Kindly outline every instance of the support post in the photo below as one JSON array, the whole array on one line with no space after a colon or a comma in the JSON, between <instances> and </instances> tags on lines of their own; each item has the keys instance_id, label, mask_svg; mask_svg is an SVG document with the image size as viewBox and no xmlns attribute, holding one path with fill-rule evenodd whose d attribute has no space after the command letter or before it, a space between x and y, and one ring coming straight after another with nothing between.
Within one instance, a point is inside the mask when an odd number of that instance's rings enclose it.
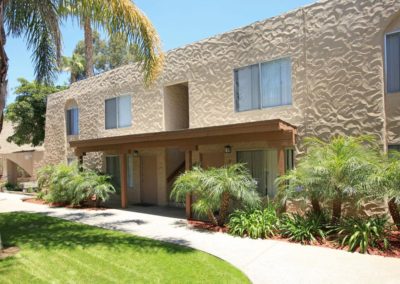
<instances>
[{"instance_id":1,"label":"support post","mask_svg":"<svg viewBox=\"0 0 400 284\"><path fill-rule=\"evenodd\" d=\"M127 206L127 158L125 153L121 153L123 154L120 154L120 171L121 191L121 206L122 208L126 208Z\"/></svg>"},{"instance_id":2,"label":"support post","mask_svg":"<svg viewBox=\"0 0 400 284\"><path fill-rule=\"evenodd\" d=\"M185 204L186 210L186 215L187 219L191 219L192 217L192 196L191 194L187 194L186 197L186 206ZM192 166L192 151L188 150L185 153L185 170L187 171L191 170Z\"/></svg>"},{"instance_id":3,"label":"support post","mask_svg":"<svg viewBox=\"0 0 400 284\"><path fill-rule=\"evenodd\" d=\"M279 176L281 176L285 174L285 152L283 147L279 147L278 150L278 172ZM286 200L285 202L279 210L280 213L282 213L286 212L287 207ZM280 190L282 190L282 188L277 189Z\"/></svg>"},{"instance_id":4,"label":"support post","mask_svg":"<svg viewBox=\"0 0 400 284\"><path fill-rule=\"evenodd\" d=\"M279 147L281 148L278 148L278 170L279 176L281 176L285 174L285 152L283 147Z\"/></svg>"}]
</instances>

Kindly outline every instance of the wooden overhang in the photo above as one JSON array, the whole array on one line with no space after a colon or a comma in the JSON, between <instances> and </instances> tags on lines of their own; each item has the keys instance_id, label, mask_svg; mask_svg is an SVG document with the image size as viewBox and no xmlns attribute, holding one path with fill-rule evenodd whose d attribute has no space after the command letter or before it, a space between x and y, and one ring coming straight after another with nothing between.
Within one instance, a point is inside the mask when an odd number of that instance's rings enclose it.
<instances>
[{"instance_id":1,"label":"wooden overhang","mask_svg":"<svg viewBox=\"0 0 400 284\"><path fill-rule=\"evenodd\" d=\"M70 141L70 146L75 149L75 153L79 156L89 152L111 151L126 152L134 149L164 147L169 148L195 149L198 145L217 144L244 142L265 141L272 147L289 147L294 145L297 132L297 127L279 119L273 120L268 120L235 124L216 126L200 128L196 128L148 133L126 135L84 140L80 140Z\"/></svg>"}]
</instances>

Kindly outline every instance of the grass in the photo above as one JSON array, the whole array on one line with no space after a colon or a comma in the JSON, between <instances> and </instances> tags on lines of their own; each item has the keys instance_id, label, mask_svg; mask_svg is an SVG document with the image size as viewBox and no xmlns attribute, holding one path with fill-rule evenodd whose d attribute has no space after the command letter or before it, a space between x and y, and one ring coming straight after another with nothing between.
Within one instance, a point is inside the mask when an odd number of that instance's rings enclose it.
<instances>
[{"instance_id":1,"label":"grass","mask_svg":"<svg viewBox=\"0 0 400 284\"><path fill-rule=\"evenodd\" d=\"M108 230L38 214L22 213L2 213L0 217L0 232L5 246L17 246L22 250L16 256L0 261L0 283L222 283L250 283L245 275L229 264L211 255L189 248L139 237L120 232Z\"/></svg>"}]
</instances>

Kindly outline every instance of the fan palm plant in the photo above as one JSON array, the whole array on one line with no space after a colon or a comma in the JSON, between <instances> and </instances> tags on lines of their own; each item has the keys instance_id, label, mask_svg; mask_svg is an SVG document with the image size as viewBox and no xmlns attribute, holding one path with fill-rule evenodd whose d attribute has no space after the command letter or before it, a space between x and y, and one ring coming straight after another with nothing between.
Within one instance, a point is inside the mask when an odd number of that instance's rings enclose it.
<instances>
[{"instance_id":1,"label":"fan palm plant","mask_svg":"<svg viewBox=\"0 0 400 284\"><path fill-rule=\"evenodd\" d=\"M316 138L312 138L306 139L305 144L307 148L307 152L300 160L296 169L277 179L277 183L285 189L285 193L289 196L296 195L304 195L312 201L313 207L316 212L320 211L320 206L319 201L324 200L332 202L332 222L335 223L340 220L342 212L342 203L344 198L349 197L356 197L367 194L369 181L369 177L373 174L379 164L379 152L374 138L370 136L348 137L342 136L338 136L326 142Z\"/></svg>"},{"instance_id":2,"label":"fan palm plant","mask_svg":"<svg viewBox=\"0 0 400 284\"><path fill-rule=\"evenodd\" d=\"M210 221L215 225L224 225L229 211L229 205L232 200L236 200L240 202L245 206L254 207L259 205L260 201L256 188L256 182L251 176L246 167L242 164L235 164L219 168L210 168L206 170L196 166L193 170L185 172L175 182L170 196L178 201L184 201L187 194L193 194L196 200L193 205L194 212L200 215L207 216ZM218 211L218 216L214 213Z\"/></svg>"},{"instance_id":3,"label":"fan palm plant","mask_svg":"<svg viewBox=\"0 0 400 284\"><path fill-rule=\"evenodd\" d=\"M116 34L121 34L126 36L127 44L134 44L137 48L137 58L141 63L144 74L145 82L150 83L155 79L161 68L163 57L158 36L153 26L149 20L131 0L62 0L63 4L60 10L65 15L77 18L84 30L85 53L86 65L86 76L90 77L94 75L93 50L93 26L104 28L109 35Z\"/></svg>"}]
</instances>

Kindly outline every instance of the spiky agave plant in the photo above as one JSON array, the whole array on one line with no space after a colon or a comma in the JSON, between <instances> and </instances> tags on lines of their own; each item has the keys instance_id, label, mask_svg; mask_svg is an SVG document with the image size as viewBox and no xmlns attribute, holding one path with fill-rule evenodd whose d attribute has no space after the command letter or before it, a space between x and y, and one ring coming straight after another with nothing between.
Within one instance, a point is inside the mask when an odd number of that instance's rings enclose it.
<instances>
[{"instance_id":1,"label":"spiky agave plant","mask_svg":"<svg viewBox=\"0 0 400 284\"><path fill-rule=\"evenodd\" d=\"M215 225L224 225L229 211L229 207L231 200L236 200L245 206L252 207L257 207L260 203L260 198L256 190L256 182L251 176L244 164L235 164L219 168L210 168L206 170L196 166L193 170L183 173L175 182L170 196L178 201L183 201L187 194L192 194L196 197L192 208L196 214L209 217L207 218ZM214 213L218 211L218 215Z\"/></svg>"}]
</instances>

